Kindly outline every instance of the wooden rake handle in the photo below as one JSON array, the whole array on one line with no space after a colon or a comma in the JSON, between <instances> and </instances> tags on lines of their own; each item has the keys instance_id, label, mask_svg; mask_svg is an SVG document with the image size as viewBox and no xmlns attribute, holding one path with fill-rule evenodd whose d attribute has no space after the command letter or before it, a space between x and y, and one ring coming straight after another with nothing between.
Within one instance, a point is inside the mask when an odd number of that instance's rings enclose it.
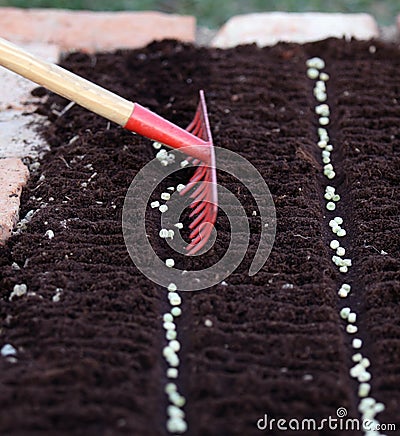
<instances>
[{"instance_id":1,"label":"wooden rake handle","mask_svg":"<svg viewBox=\"0 0 400 436\"><path fill-rule=\"evenodd\" d=\"M36 57L17 46L1 38L0 39L0 64L6 68L45 87L50 90L120 125L125 126L133 111L134 107L133 103L117 95L56 65Z\"/></svg>"},{"instance_id":2,"label":"wooden rake handle","mask_svg":"<svg viewBox=\"0 0 400 436\"><path fill-rule=\"evenodd\" d=\"M186 148L186 153L204 162L210 162L211 156L209 143L161 117L137 103L131 102L107 90L56 65L38 58L0 37L0 65L42 86L122 126L127 129L173 148Z\"/></svg>"}]
</instances>

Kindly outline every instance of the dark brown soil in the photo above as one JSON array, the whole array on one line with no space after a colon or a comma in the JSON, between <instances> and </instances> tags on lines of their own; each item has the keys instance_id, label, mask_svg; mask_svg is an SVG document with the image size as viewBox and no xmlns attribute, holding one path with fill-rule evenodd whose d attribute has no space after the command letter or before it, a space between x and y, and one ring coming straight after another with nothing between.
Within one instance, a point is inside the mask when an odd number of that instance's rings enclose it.
<instances>
[{"instance_id":1,"label":"dark brown soil","mask_svg":"<svg viewBox=\"0 0 400 436\"><path fill-rule=\"evenodd\" d=\"M335 417L338 407L347 407L350 417L357 417L356 385L347 374L351 365L350 340L339 317L338 285L343 281L330 259L328 219L332 214L324 210L323 193L325 185L317 141L312 82L306 78L305 60L314 54L324 57L331 77L327 91L332 112L331 136L335 147L334 162L338 172L338 190L343 199L340 206L349 234L343 243L355 264L346 279L354 287L349 302L357 311L366 353L371 361L373 395L388 407L378 420L399 423L400 391L400 219L400 122L400 50L374 42L376 53L369 50L371 43L331 40L302 46L285 44L263 49L247 46L225 51L193 47L170 41L155 43L142 50L92 56L76 53L64 60L64 66L132 100L137 101L184 127L194 114L199 88L206 92L215 144L240 153L257 167L273 194L279 221L274 248L264 268L254 278L245 274L256 246L237 271L227 279L228 285L183 295L183 317L178 321L182 345L179 387L187 398L188 435L258 435L257 420L267 414L270 418ZM52 121L44 133L52 148L24 191L21 215L39 208L27 229L0 250L1 346L10 342L18 351L16 364L0 358L0 433L4 435L164 435L166 399L163 393L165 368L161 353L164 342L161 317L167 306L165 292L140 275L128 256L122 236L121 219L124 196L137 171L155 155L150 141L136 136L76 106L59 118L52 111L62 109L68 102L52 95L40 110ZM242 195L241 185L222 174L219 179L243 199L252 229L259 229L259 218L251 215L254 206L249 195ZM148 213L148 232L157 252L166 255L169 249L158 239L159 215ZM211 264L217 260L229 231L225 219L218 222L219 239L215 248L201 261ZM15 284L26 283L31 294L9 302L9 296ZM187 269L199 268L192 259L180 258L178 266ZM312 434L352 435L351 431L320 431ZM60 302L52 302L57 288L62 288ZM49 228L56 234L51 241L44 234ZM21 270L12 269L11 262L17 262ZM204 320L212 320L212 327L205 327ZM307 436L310 432L285 433Z\"/></svg>"}]
</instances>

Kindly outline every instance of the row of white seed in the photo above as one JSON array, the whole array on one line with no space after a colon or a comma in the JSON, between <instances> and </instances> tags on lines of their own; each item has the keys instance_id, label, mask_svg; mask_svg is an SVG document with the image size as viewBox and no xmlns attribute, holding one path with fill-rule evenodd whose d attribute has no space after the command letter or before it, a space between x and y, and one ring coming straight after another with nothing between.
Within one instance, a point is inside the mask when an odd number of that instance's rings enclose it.
<instances>
[{"instance_id":1,"label":"row of white seed","mask_svg":"<svg viewBox=\"0 0 400 436\"><path fill-rule=\"evenodd\" d=\"M176 320L181 316L182 312L181 305L182 301L181 297L177 291L177 287L174 283L170 283L167 288L168 291L169 311L163 314L162 318L167 344L163 349L162 353L167 365L166 376L168 380L165 386L164 391L168 398L166 430L172 434L184 434L187 430L187 424L183 408L186 402L185 398L179 391L176 382L179 375L179 367L180 363L179 354L181 347L178 336ZM167 188L166 192L162 193L159 200L151 202L150 207L157 208L162 214L168 210L167 203L175 189L179 192L186 186L179 184L176 188L172 186ZM175 157L173 153L169 152L162 148L160 143L156 142L152 145L158 150L157 157L163 167L175 163ZM176 230L162 228L159 232L159 237L163 239L173 239ZM169 258L165 260L166 266L172 268L175 264L174 259ZM183 228L183 223L177 223L173 226L178 230Z\"/></svg>"},{"instance_id":2,"label":"row of white seed","mask_svg":"<svg viewBox=\"0 0 400 436\"><path fill-rule=\"evenodd\" d=\"M323 174L329 180L333 180L337 176L331 161L331 154L334 148L330 141L327 127L330 122L330 109L328 104L324 103L327 99L326 83L329 79L329 75L323 71L325 64L323 59L315 57L307 60L307 76L311 79L316 81L314 89L314 93L317 103L315 111L319 117L318 140L317 146L322 150ZM356 337L352 341L352 347L356 351L351 358L355 365L350 369L350 376L358 381L358 396L360 400L358 407L362 420L368 419L371 429L379 428L376 415L385 409L384 404L376 401L370 394L371 388L370 381L372 376L368 370L371 362L359 351L363 344L361 339ZM346 274L352 265L352 260L344 257L347 252L336 237L342 238L346 235L346 231L343 227L343 220L341 216L337 216L329 221L329 226L335 237L330 242L329 247L336 252L332 257L332 261L339 269L341 273ZM343 307L340 312L340 317L347 323L345 331L352 336L358 332L357 322L357 314L349 307ZM327 202L326 207L328 211L335 211L340 198L334 186L327 185L325 190L324 197ZM351 284L343 283L338 292L340 298L347 298L351 291ZM381 434L376 430L368 430L363 433L367 436L376 436Z\"/></svg>"}]
</instances>

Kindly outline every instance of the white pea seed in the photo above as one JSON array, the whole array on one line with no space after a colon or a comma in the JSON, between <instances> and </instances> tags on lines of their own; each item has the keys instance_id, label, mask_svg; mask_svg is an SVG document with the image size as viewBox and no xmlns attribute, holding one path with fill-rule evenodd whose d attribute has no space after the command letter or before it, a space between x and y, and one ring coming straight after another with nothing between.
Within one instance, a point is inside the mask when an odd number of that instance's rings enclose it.
<instances>
[{"instance_id":1,"label":"white pea seed","mask_svg":"<svg viewBox=\"0 0 400 436\"><path fill-rule=\"evenodd\" d=\"M341 258L336 255L333 255L332 258L333 263L335 263L335 265L339 266L341 262Z\"/></svg>"},{"instance_id":2,"label":"white pea seed","mask_svg":"<svg viewBox=\"0 0 400 436\"><path fill-rule=\"evenodd\" d=\"M333 227L337 227L338 225L336 221L334 220L330 220L329 222L329 226L332 228Z\"/></svg>"},{"instance_id":3,"label":"white pea seed","mask_svg":"<svg viewBox=\"0 0 400 436\"><path fill-rule=\"evenodd\" d=\"M362 361L361 359L360 363L364 368L366 368L370 367L370 360L367 358L362 358Z\"/></svg>"},{"instance_id":4,"label":"white pea seed","mask_svg":"<svg viewBox=\"0 0 400 436\"><path fill-rule=\"evenodd\" d=\"M348 296L348 292L341 288L338 292L339 297L344 298L346 298Z\"/></svg>"},{"instance_id":5,"label":"white pea seed","mask_svg":"<svg viewBox=\"0 0 400 436\"><path fill-rule=\"evenodd\" d=\"M324 165L324 171L333 171L333 167L332 164L328 164Z\"/></svg>"},{"instance_id":6,"label":"white pea seed","mask_svg":"<svg viewBox=\"0 0 400 436\"><path fill-rule=\"evenodd\" d=\"M167 291L173 292L177 290L177 288L176 284L172 283L170 283L167 288L169 290Z\"/></svg>"},{"instance_id":7,"label":"white pea seed","mask_svg":"<svg viewBox=\"0 0 400 436\"><path fill-rule=\"evenodd\" d=\"M360 349L362 346L362 340L358 338L354 338L352 342L352 347L355 349Z\"/></svg>"},{"instance_id":8,"label":"white pea seed","mask_svg":"<svg viewBox=\"0 0 400 436\"><path fill-rule=\"evenodd\" d=\"M189 161L185 160L183 160L183 162L182 160L180 164L181 168L187 167L185 166L189 165Z\"/></svg>"},{"instance_id":9,"label":"white pea seed","mask_svg":"<svg viewBox=\"0 0 400 436\"><path fill-rule=\"evenodd\" d=\"M338 247L336 251L337 255L340 256L344 256L345 254L345 248L341 247Z\"/></svg>"},{"instance_id":10,"label":"white pea seed","mask_svg":"<svg viewBox=\"0 0 400 436\"><path fill-rule=\"evenodd\" d=\"M306 62L307 67L311 68L315 68L320 70L324 68L325 68L325 64L324 60L318 57L315 57L308 59Z\"/></svg>"},{"instance_id":11,"label":"white pea seed","mask_svg":"<svg viewBox=\"0 0 400 436\"><path fill-rule=\"evenodd\" d=\"M175 232L171 229L169 230L168 231L168 238L173 239L175 234Z\"/></svg>"},{"instance_id":12,"label":"white pea seed","mask_svg":"<svg viewBox=\"0 0 400 436\"><path fill-rule=\"evenodd\" d=\"M335 240L332 240L330 243L330 248L335 249L337 249L340 245L339 241Z\"/></svg>"},{"instance_id":13,"label":"white pea seed","mask_svg":"<svg viewBox=\"0 0 400 436\"><path fill-rule=\"evenodd\" d=\"M184 411L176 406L173 405L169 405L167 408L167 412L168 416L173 417L179 417L183 418L185 415Z\"/></svg>"},{"instance_id":14,"label":"white pea seed","mask_svg":"<svg viewBox=\"0 0 400 436\"><path fill-rule=\"evenodd\" d=\"M342 228L340 228L337 233L337 236L342 237L346 235L346 230Z\"/></svg>"},{"instance_id":15,"label":"white pea seed","mask_svg":"<svg viewBox=\"0 0 400 436\"><path fill-rule=\"evenodd\" d=\"M173 322L173 316L169 313L165 313L163 316L163 321L166 322Z\"/></svg>"},{"instance_id":16,"label":"white pea seed","mask_svg":"<svg viewBox=\"0 0 400 436\"><path fill-rule=\"evenodd\" d=\"M333 194L335 193L335 187L333 187L329 185L327 186L326 187L325 191L330 193Z\"/></svg>"},{"instance_id":17,"label":"white pea seed","mask_svg":"<svg viewBox=\"0 0 400 436\"><path fill-rule=\"evenodd\" d=\"M383 412L385 409L385 405L382 403L376 403L374 407L374 410L376 414Z\"/></svg>"},{"instance_id":18,"label":"white pea seed","mask_svg":"<svg viewBox=\"0 0 400 436\"><path fill-rule=\"evenodd\" d=\"M340 317L343 319L347 319L350 313L351 313L351 309L349 307L345 307L341 309L340 313Z\"/></svg>"},{"instance_id":19,"label":"white pea seed","mask_svg":"<svg viewBox=\"0 0 400 436\"><path fill-rule=\"evenodd\" d=\"M169 346L174 352L178 352L179 351L181 347L179 342L176 340L172 340L171 342L170 340Z\"/></svg>"},{"instance_id":20,"label":"white pea seed","mask_svg":"<svg viewBox=\"0 0 400 436\"><path fill-rule=\"evenodd\" d=\"M351 285L347 284L348 283L343 283L341 287L347 291L350 292L351 288Z\"/></svg>"},{"instance_id":21,"label":"white pea seed","mask_svg":"<svg viewBox=\"0 0 400 436\"><path fill-rule=\"evenodd\" d=\"M151 202L150 206L152 207L150 208L158 208L160 205L159 201L155 201Z\"/></svg>"},{"instance_id":22,"label":"white pea seed","mask_svg":"<svg viewBox=\"0 0 400 436\"><path fill-rule=\"evenodd\" d=\"M343 265L348 267L352 266L352 260L350 259L343 259Z\"/></svg>"},{"instance_id":23,"label":"white pea seed","mask_svg":"<svg viewBox=\"0 0 400 436\"><path fill-rule=\"evenodd\" d=\"M163 323L163 326L165 330L176 330L176 326L174 322L170 322L168 321Z\"/></svg>"},{"instance_id":24,"label":"white pea seed","mask_svg":"<svg viewBox=\"0 0 400 436\"><path fill-rule=\"evenodd\" d=\"M372 377L370 373L367 371L365 371L359 375L358 380L360 382L366 382L370 381Z\"/></svg>"},{"instance_id":25,"label":"white pea seed","mask_svg":"<svg viewBox=\"0 0 400 436\"><path fill-rule=\"evenodd\" d=\"M163 356L167 359L168 359L173 355L175 354L175 351L169 346L165 346L163 349Z\"/></svg>"},{"instance_id":26,"label":"white pea seed","mask_svg":"<svg viewBox=\"0 0 400 436\"><path fill-rule=\"evenodd\" d=\"M321 72L319 76L319 79L326 82L327 81L329 80L329 75L327 73L323 72Z\"/></svg>"},{"instance_id":27,"label":"white pea seed","mask_svg":"<svg viewBox=\"0 0 400 436\"><path fill-rule=\"evenodd\" d=\"M324 198L327 200L331 200L332 198L332 194L328 192L327 191L324 195Z\"/></svg>"},{"instance_id":28,"label":"white pea seed","mask_svg":"<svg viewBox=\"0 0 400 436\"><path fill-rule=\"evenodd\" d=\"M343 224L343 219L340 217L335 217L334 220L336 223L340 225Z\"/></svg>"},{"instance_id":29,"label":"white pea seed","mask_svg":"<svg viewBox=\"0 0 400 436\"><path fill-rule=\"evenodd\" d=\"M336 234L337 234L337 233L340 229L340 227L338 226L334 226L336 227L332 227L332 232Z\"/></svg>"},{"instance_id":30,"label":"white pea seed","mask_svg":"<svg viewBox=\"0 0 400 436\"><path fill-rule=\"evenodd\" d=\"M336 174L335 171L329 171L326 175L326 176L328 179L332 179L334 178Z\"/></svg>"},{"instance_id":31,"label":"white pea seed","mask_svg":"<svg viewBox=\"0 0 400 436\"><path fill-rule=\"evenodd\" d=\"M318 90L315 94L316 100L319 102L325 102L327 100L327 96L325 92L321 91Z\"/></svg>"},{"instance_id":32,"label":"white pea seed","mask_svg":"<svg viewBox=\"0 0 400 436\"><path fill-rule=\"evenodd\" d=\"M316 106L315 109L316 114L321 115L325 117L328 117L330 113L329 106L326 104L323 104Z\"/></svg>"},{"instance_id":33,"label":"white pea seed","mask_svg":"<svg viewBox=\"0 0 400 436\"><path fill-rule=\"evenodd\" d=\"M167 371L167 377L170 378L177 378L178 376L178 370L175 368L168 368Z\"/></svg>"},{"instance_id":34,"label":"white pea seed","mask_svg":"<svg viewBox=\"0 0 400 436\"><path fill-rule=\"evenodd\" d=\"M349 372L351 377L353 378L357 378L364 372L364 368L359 364L356 364L355 366L351 368Z\"/></svg>"},{"instance_id":35,"label":"white pea seed","mask_svg":"<svg viewBox=\"0 0 400 436\"><path fill-rule=\"evenodd\" d=\"M159 233L160 238L167 238L168 236L168 230L166 229L161 229Z\"/></svg>"},{"instance_id":36,"label":"white pea seed","mask_svg":"<svg viewBox=\"0 0 400 436\"><path fill-rule=\"evenodd\" d=\"M371 388L371 385L368 383L364 383L366 382L359 384L358 395L360 398L364 398L368 396L370 392Z\"/></svg>"},{"instance_id":37,"label":"white pea seed","mask_svg":"<svg viewBox=\"0 0 400 436\"><path fill-rule=\"evenodd\" d=\"M170 193L164 192L161 195L161 199L166 201L170 200L171 196Z\"/></svg>"},{"instance_id":38,"label":"white pea seed","mask_svg":"<svg viewBox=\"0 0 400 436\"><path fill-rule=\"evenodd\" d=\"M318 135L321 137L327 138L328 137L328 133L326 129L322 127L318 127Z\"/></svg>"},{"instance_id":39,"label":"white pea seed","mask_svg":"<svg viewBox=\"0 0 400 436\"><path fill-rule=\"evenodd\" d=\"M174 163L175 161L175 155L173 153L169 152L167 158L168 163Z\"/></svg>"},{"instance_id":40,"label":"white pea seed","mask_svg":"<svg viewBox=\"0 0 400 436\"><path fill-rule=\"evenodd\" d=\"M346 326L346 329L347 333L352 334L356 333L358 330L357 326L353 325L354 324L350 324Z\"/></svg>"},{"instance_id":41,"label":"white pea seed","mask_svg":"<svg viewBox=\"0 0 400 436\"><path fill-rule=\"evenodd\" d=\"M173 225L179 229L182 229L183 228L183 224L181 223L177 223Z\"/></svg>"},{"instance_id":42,"label":"white pea seed","mask_svg":"<svg viewBox=\"0 0 400 436\"><path fill-rule=\"evenodd\" d=\"M213 324L211 320L207 319L204 321L204 325L207 327L212 327Z\"/></svg>"},{"instance_id":43,"label":"white pea seed","mask_svg":"<svg viewBox=\"0 0 400 436\"><path fill-rule=\"evenodd\" d=\"M162 160L163 160L167 159L168 153L166 149L160 149L156 155L156 158L161 161Z\"/></svg>"},{"instance_id":44,"label":"white pea seed","mask_svg":"<svg viewBox=\"0 0 400 436\"><path fill-rule=\"evenodd\" d=\"M319 140L317 144L319 148L324 149L325 149L327 145L327 141L325 140Z\"/></svg>"},{"instance_id":45,"label":"white pea seed","mask_svg":"<svg viewBox=\"0 0 400 436\"><path fill-rule=\"evenodd\" d=\"M362 359L362 355L361 353L357 353L352 356L352 360L355 362L360 362Z\"/></svg>"},{"instance_id":46,"label":"white pea seed","mask_svg":"<svg viewBox=\"0 0 400 436\"><path fill-rule=\"evenodd\" d=\"M178 307L173 307L171 310L171 314L175 317L179 317L182 313L182 310Z\"/></svg>"},{"instance_id":47,"label":"white pea seed","mask_svg":"<svg viewBox=\"0 0 400 436\"><path fill-rule=\"evenodd\" d=\"M169 296L169 301L172 306L178 306L182 303L181 298L177 293L172 293L174 294L173 296Z\"/></svg>"},{"instance_id":48,"label":"white pea seed","mask_svg":"<svg viewBox=\"0 0 400 436\"><path fill-rule=\"evenodd\" d=\"M311 79L316 79L319 75L319 71L317 69L313 68L308 68L307 71L307 77Z\"/></svg>"},{"instance_id":49,"label":"white pea seed","mask_svg":"<svg viewBox=\"0 0 400 436\"><path fill-rule=\"evenodd\" d=\"M167 340L171 340L176 339L177 335L177 334L176 330L167 330L166 333L166 338Z\"/></svg>"},{"instance_id":50,"label":"white pea seed","mask_svg":"<svg viewBox=\"0 0 400 436\"><path fill-rule=\"evenodd\" d=\"M168 210L168 206L164 204L165 205L160 205L159 207L159 211L162 213L166 212Z\"/></svg>"},{"instance_id":51,"label":"white pea seed","mask_svg":"<svg viewBox=\"0 0 400 436\"><path fill-rule=\"evenodd\" d=\"M326 206L327 210L331 211L335 210L336 206L335 203L334 203L330 201L326 204Z\"/></svg>"},{"instance_id":52,"label":"white pea seed","mask_svg":"<svg viewBox=\"0 0 400 436\"><path fill-rule=\"evenodd\" d=\"M186 432L187 430L187 425L185 421L182 418L178 417L174 417L167 420L167 429L169 433L174 434L181 434Z\"/></svg>"},{"instance_id":53,"label":"white pea seed","mask_svg":"<svg viewBox=\"0 0 400 436\"><path fill-rule=\"evenodd\" d=\"M360 413L362 413L368 409L369 409L375 406L376 402L376 401L374 398L370 397L366 397L360 401L358 409Z\"/></svg>"},{"instance_id":54,"label":"white pea seed","mask_svg":"<svg viewBox=\"0 0 400 436\"><path fill-rule=\"evenodd\" d=\"M330 144L329 143L326 147L326 150L330 152L334 151L333 150L333 146Z\"/></svg>"},{"instance_id":55,"label":"white pea seed","mask_svg":"<svg viewBox=\"0 0 400 436\"><path fill-rule=\"evenodd\" d=\"M168 166L168 160L166 159L162 159L164 160L160 160L161 165L164 166Z\"/></svg>"},{"instance_id":56,"label":"white pea seed","mask_svg":"<svg viewBox=\"0 0 400 436\"><path fill-rule=\"evenodd\" d=\"M163 145L162 143L155 141L154 143L153 141L153 145L152 143L154 149L159 150Z\"/></svg>"},{"instance_id":57,"label":"white pea seed","mask_svg":"<svg viewBox=\"0 0 400 436\"><path fill-rule=\"evenodd\" d=\"M329 157L323 157L322 160L323 163L326 164L330 163L331 161Z\"/></svg>"},{"instance_id":58,"label":"white pea seed","mask_svg":"<svg viewBox=\"0 0 400 436\"><path fill-rule=\"evenodd\" d=\"M340 201L340 195L336 194L332 197L332 200L336 202L339 201Z\"/></svg>"},{"instance_id":59,"label":"white pea seed","mask_svg":"<svg viewBox=\"0 0 400 436\"><path fill-rule=\"evenodd\" d=\"M176 190L177 188L177 192L181 192L185 187L186 186L182 184L178 184Z\"/></svg>"},{"instance_id":60,"label":"white pea seed","mask_svg":"<svg viewBox=\"0 0 400 436\"><path fill-rule=\"evenodd\" d=\"M346 266L340 266L339 271L342 273L347 273L348 271L348 267Z\"/></svg>"},{"instance_id":61,"label":"white pea seed","mask_svg":"<svg viewBox=\"0 0 400 436\"><path fill-rule=\"evenodd\" d=\"M329 151L323 150L322 153L322 157L326 157L330 158L331 153Z\"/></svg>"},{"instance_id":62,"label":"white pea seed","mask_svg":"<svg viewBox=\"0 0 400 436\"><path fill-rule=\"evenodd\" d=\"M182 407L185 405L186 401L184 397L176 392L172 392L169 396L169 398L171 402L172 403L178 407Z\"/></svg>"},{"instance_id":63,"label":"white pea seed","mask_svg":"<svg viewBox=\"0 0 400 436\"><path fill-rule=\"evenodd\" d=\"M348 322L354 324L356 321L357 316L356 313L353 312L349 313L349 314L347 318Z\"/></svg>"},{"instance_id":64,"label":"white pea seed","mask_svg":"<svg viewBox=\"0 0 400 436\"><path fill-rule=\"evenodd\" d=\"M174 260L170 258L166 259L165 263L167 267L172 268L175 264Z\"/></svg>"},{"instance_id":65,"label":"white pea seed","mask_svg":"<svg viewBox=\"0 0 400 436\"><path fill-rule=\"evenodd\" d=\"M169 382L171 383L167 383L164 389L164 390L166 394L170 394L174 392L177 392L177 385L175 383Z\"/></svg>"},{"instance_id":66,"label":"white pea seed","mask_svg":"<svg viewBox=\"0 0 400 436\"><path fill-rule=\"evenodd\" d=\"M179 357L173 351L173 354L171 353L172 354L168 356L167 359L168 364L172 367L178 367L180 363Z\"/></svg>"},{"instance_id":67,"label":"white pea seed","mask_svg":"<svg viewBox=\"0 0 400 436\"><path fill-rule=\"evenodd\" d=\"M50 240L54 238L54 236L55 236L53 231L52 230L48 230L45 232L45 236L49 238L47 239L51 239Z\"/></svg>"}]
</instances>

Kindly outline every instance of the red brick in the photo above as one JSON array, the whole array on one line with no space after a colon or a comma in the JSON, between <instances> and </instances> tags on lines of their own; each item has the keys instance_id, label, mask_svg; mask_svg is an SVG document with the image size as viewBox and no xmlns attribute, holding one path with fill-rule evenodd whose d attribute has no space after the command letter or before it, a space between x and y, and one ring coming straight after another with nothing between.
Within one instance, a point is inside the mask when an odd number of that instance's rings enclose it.
<instances>
[{"instance_id":1,"label":"red brick","mask_svg":"<svg viewBox=\"0 0 400 436\"><path fill-rule=\"evenodd\" d=\"M368 14L311 13L293 13L273 12L242 15L231 18L220 30L212 42L212 46L224 48L231 47L242 44L255 43L261 46L272 45L280 41L295 42L302 43L324 39L330 37L354 37L358 39L369 39L380 36L378 26L374 18Z\"/></svg>"},{"instance_id":2,"label":"red brick","mask_svg":"<svg viewBox=\"0 0 400 436\"><path fill-rule=\"evenodd\" d=\"M36 42L56 44L63 50L84 50L88 51L113 50L117 48L137 48L145 45L154 40L160 40L166 38L173 38L188 42L194 42L195 38L196 24L195 18L191 16L184 16L154 12L99 12L41 9L0 8L0 36L17 43Z\"/></svg>"},{"instance_id":3,"label":"red brick","mask_svg":"<svg viewBox=\"0 0 400 436\"><path fill-rule=\"evenodd\" d=\"M29 177L29 171L19 158L9 158L7 159L0 159L0 245L4 243L9 237L14 226L18 220L18 216L20 201L20 197L23 187L26 183Z\"/></svg>"}]
</instances>

